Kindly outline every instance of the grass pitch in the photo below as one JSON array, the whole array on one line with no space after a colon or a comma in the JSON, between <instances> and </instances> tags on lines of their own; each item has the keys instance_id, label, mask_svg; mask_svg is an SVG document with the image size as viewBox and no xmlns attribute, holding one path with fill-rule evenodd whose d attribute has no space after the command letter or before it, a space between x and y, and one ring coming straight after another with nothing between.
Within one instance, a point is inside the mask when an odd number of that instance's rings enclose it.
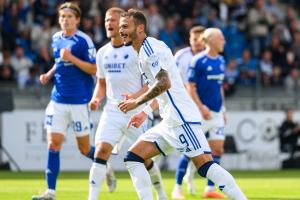
<instances>
[{"instance_id":1,"label":"grass pitch","mask_svg":"<svg viewBox=\"0 0 300 200\"><path fill-rule=\"evenodd\" d=\"M300 200L300 170L286 170L282 171L233 171L232 173L235 178L242 189L251 200ZM0 200L30 200L32 195L42 192L45 188L44 173L39 172L14 173L6 171L0 171ZM59 176L57 187L57 200L86 200L88 193L88 172L62 172ZM102 188L99 199L108 200L136 200L138 199L128 174L125 172L116 173L118 178L117 187L117 191L113 193L109 193L105 183ZM186 186L184 183L184 188L187 200L197 200L202 199L201 194L205 185L204 179L197 177L195 181L197 188L197 195L193 196L189 195L186 190ZM170 199L171 199L170 195L175 181L174 178L174 172L163 172L164 185Z\"/></svg>"}]
</instances>

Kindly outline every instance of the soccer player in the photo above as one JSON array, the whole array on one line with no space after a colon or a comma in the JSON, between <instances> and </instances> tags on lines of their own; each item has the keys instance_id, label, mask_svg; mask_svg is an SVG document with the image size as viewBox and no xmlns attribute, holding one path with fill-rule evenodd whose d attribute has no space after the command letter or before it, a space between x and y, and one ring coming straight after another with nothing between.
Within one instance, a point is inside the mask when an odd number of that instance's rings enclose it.
<instances>
[{"instance_id":1,"label":"soccer player","mask_svg":"<svg viewBox=\"0 0 300 200\"><path fill-rule=\"evenodd\" d=\"M210 148L206 139L201 129L201 115L196 105L187 92L182 82L173 56L170 49L163 42L151 37L147 37L145 32L146 24L146 19L143 13L132 9L122 15L120 22L120 33L125 41L132 41L132 45L139 55L140 69L145 80L150 87L147 92L136 98L130 98L119 103L119 109L126 113L147 102L152 100L150 104L143 108L143 110L133 115L128 123L128 127L133 126L138 128L147 119L147 114L158 107L153 100L156 97L163 120L143 134L135 144L131 146L124 160L131 177L132 181L140 199L145 200L152 200L151 181L144 165L144 161L161 153L165 155L172 150L175 149L191 158L201 176L209 178L218 185L221 190L231 199L238 200L243 200L247 199L236 183L232 176L225 170L213 161Z\"/></svg>"},{"instance_id":2,"label":"soccer player","mask_svg":"<svg viewBox=\"0 0 300 200\"><path fill-rule=\"evenodd\" d=\"M193 57L196 54L203 50L204 50L205 45L202 39L205 28L201 26L194 26L190 31L190 36L189 38L190 46L180 50L174 55L176 63L180 73L182 79L185 85L187 84L187 74L188 68ZM190 161L183 154L179 160L178 165L176 169L176 183L173 190L172 195L172 199L185 199L182 190L182 184L183 178L186 173L188 167L188 172L186 176L187 178L187 183L188 189L191 194L195 194L195 187L193 181L193 175L196 170L193 164L188 162Z\"/></svg>"},{"instance_id":3,"label":"soccer player","mask_svg":"<svg viewBox=\"0 0 300 200\"><path fill-rule=\"evenodd\" d=\"M130 44L123 45L123 41L119 33L119 20L123 9L114 7L107 10L105 17L105 25L107 36L111 41L98 50L96 58L97 72L97 82L92 99L90 102L90 109L95 110L101 103L106 95L107 101L102 114L96 133L95 142L96 146L94 162L91 167L89 180L90 184L89 189L89 200L97 200L100 188L105 177L106 171L106 164L115 145L121 142L123 137L127 137L132 142L136 141L139 136L146 131L146 125L136 128L132 127L127 130L127 124L132 114L141 110L142 106L135 110L125 114L118 109L118 103L127 98L134 98L148 90L148 86L144 83L138 67L138 59L137 54ZM158 200L166 200L167 196L163 188L161 176L158 166L149 158L145 163L145 165L151 175L151 179L158 196Z\"/></svg>"},{"instance_id":4,"label":"soccer player","mask_svg":"<svg viewBox=\"0 0 300 200\"><path fill-rule=\"evenodd\" d=\"M225 137L224 133L225 117L225 113L222 109L223 101L223 92L222 85L224 77L225 63L223 57L219 53L223 51L225 41L222 32L216 28L209 28L204 31L203 36L204 41L206 41L206 49L202 52L193 57L186 80L190 81L186 84L188 91L196 104L204 119L203 124L203 131L207 134L207 138L212 151L214 161L218 164L220 163L220 158L223 153L223 149ZM207 185L204 192L203 197L208 198L224 198L224 195L220 194L215 191L214 184L211 180L208 180ZM180 159L179 169L177 169L177 176L182 180L189 158L183 155ZM180 185L177 183L174 188L172 195L178 197L175 199L184 199Z\"/></svg>"},{"instance_id":5,"label":"soccer player","mask_svg":"<svg viewBox=\"0 0 300 200\"><path fill-rule=\"evenodd\" d=\"M59 18L59 22L61 30L53 35L52 40L52 47L55 60L55 65L47 73L40 76L41 83L46 84L54 75L54 85L51 96L51 100L47 107L46 112L45 126L47 130L48 148L48 159L46 169L47 191L40 196L32 197L36 200L56 200L55 194L56 183L60 165L60 150L62 146L66 132L69 126L72 128L76 136L78 147L82 154L92 159L94 152L94 147L91 147L89 140L90 124L88 105L93 93L94 83L92 75L96 73L95 57L96 53L92 40L85 34L77 29L80 20L81 12L78 6L73 3L64 3L58 8Z\"/></svg>"}]
</instances>

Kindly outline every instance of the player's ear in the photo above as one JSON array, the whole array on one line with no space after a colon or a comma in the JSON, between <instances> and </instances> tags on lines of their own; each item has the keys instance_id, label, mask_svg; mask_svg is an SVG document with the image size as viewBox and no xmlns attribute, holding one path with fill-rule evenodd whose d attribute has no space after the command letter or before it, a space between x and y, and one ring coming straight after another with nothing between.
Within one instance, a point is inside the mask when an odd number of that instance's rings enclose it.
<instances>
[{"instance_id":1,"label":"player's ear","mask_svg":"<svg viewBox=\"0 0 300 200\"><path fill-rule=\"evenodd\" d=\"M140 33L145 32L145 28L143 24L139 24L137 27L138 33Z\"/></svg>"}]
</instances>

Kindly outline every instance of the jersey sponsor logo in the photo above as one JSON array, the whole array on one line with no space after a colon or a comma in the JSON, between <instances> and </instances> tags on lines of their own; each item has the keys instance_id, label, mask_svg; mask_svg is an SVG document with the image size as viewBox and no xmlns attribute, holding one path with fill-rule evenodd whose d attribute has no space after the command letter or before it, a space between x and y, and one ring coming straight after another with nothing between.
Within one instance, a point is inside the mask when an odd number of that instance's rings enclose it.
<instances>
[{"instance_id":1,"label":"jersey sponsor logo","mask_svg":"<svg viewBox=\"0 0 300 200\"><path fill-rule=\"evenodd\" d=\"M207 78L209 80L214 80L223 81L224 79L224 74L220 74L216 75L208 75Z\"/></svg>"},{"instance_id":2,"label":"jersey sponsor logo","mask_svg":"<svg viewBox=\"0 0 300 200\"><path fill-rule=\"evenodd\" d=\"M124 59L128 59L129 57L129 55L127 53L125 56L124 54Z\"/></svg>"}]
</instances>

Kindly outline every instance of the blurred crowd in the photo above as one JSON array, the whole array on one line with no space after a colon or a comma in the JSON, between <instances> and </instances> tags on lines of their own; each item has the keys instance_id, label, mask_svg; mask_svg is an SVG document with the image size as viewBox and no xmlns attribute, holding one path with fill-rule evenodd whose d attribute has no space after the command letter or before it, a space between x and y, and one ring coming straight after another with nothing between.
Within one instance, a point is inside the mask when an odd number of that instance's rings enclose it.
<instances>
[{"instance_id":1,"label":"blurred crowd","mask_svg":"<svg viewBox=\"0 0 300 200\"><path fill-rule=\"evenodd\" d=\"M272 0L139 0L78 0L83 15L81 21L80 29L91 36L97 49L107 42L104 26L104 14L106 9L113 6L119 6L125 9L135 7L144 10L148 20L148 34L164 41L174 52L188 45L189 31L193 25L201 25L207 27L217 27L222 29L226 39L226 44L224 54L227 63L225 89L228 95L234 92L235 85L253 86L258 83L265 87L274 86L284 86L291 91L300 85L300 23L297 13L300 1L292 0L280 1ZM32 86L38 86L38 75L47 71L52 67L53 63L51 52L51 37L54 32L58 31L56 10L59 4L66 1L60 0L0 0L0 33L0 83L5 81L16 82L21 89Z\"/></svg>"}]
</instances>

